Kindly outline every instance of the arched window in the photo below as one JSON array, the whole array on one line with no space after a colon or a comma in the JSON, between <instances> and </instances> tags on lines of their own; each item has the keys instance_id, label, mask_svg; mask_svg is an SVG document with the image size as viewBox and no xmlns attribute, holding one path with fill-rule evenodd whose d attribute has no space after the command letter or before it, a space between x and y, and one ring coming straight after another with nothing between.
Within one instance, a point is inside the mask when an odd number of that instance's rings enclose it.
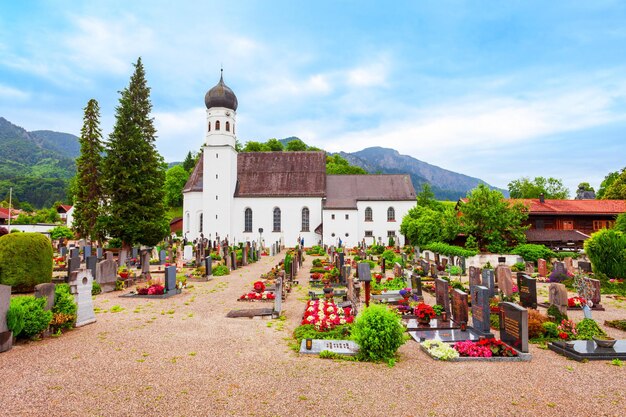
<instances>
[{"instance_id":1,"label":"arched window","mask_svg":"<svg viewBox=\"0 0 626 417\"><path fill-rule=\"evenodd\" d=\"M370 222L373 221L373 216L371 207L367 207L365 210L365 220L366 222Z\"/></svg>"},{"instance_id":2,"label":"arched window","mask_svg":"<svg viewBox=\"0 0 626 417\"><path fill-rule=\"evenodd\" d=\"M225 126L225 130L229 132L230 132L230 123L227 121L226 120Z\"/></svg>"},{"instance_id":3,"label":"arched window","mask_svg":"<svg viewBox=\"0 0 626 417\"><path fill-rule=\"evenodd\" d=\"M309 232L309 222L310 212L308 208L304 207L302 210L302 232Z\"/></svg>"},{"instance_id":4,"label":"arched window","mask_svg":"<svg viewBox=\"0 0 626 417\"><path fill-rule=\"evenodd\" d=\"M215 130L219 131L220 129L220 122L219 120L215 122Z\"/></svg>"},{"instance_id":5,"label":"arched window","mask_svg":"<svg viewBox=\"0 0 626 417\"><path fill-rule=\"evenodd\" d=\"M281 212L280 208L276 207L273 211L273 232L280 232L281 230Z\"/></svg>"},{"instance_id":6,"label":"arched window","mask_svg":"<svg viewBox=\"0 0 626 417\"><path fill-rule=\"evenodd\" d=\"M203 233L203 213L200 213L199 218L199 233Z\"/></svg>"},{"instance_id":7,"label":"arched window","mask_svg":"<svg viewBox=\"0 0 626 417\"><path fill-rule=\"evenodd\" d=\"M245 209L244 218L244 232L252 232L252 211L249 207Z\"/></svg>"},{"instance_id":8,"label":"arched window","mask_svg":"<svg viewBox=\"0 0 626 417\"><path fill-rule=\"evenodd\" d=\"M235 134L235 125L233 122L233 134Z\"/></svg>"},{"instance_id":9,"label":"arched window","mask_svg":"<svg viewBox=\"0 0 626 417\"><path fill-rule=\"evenodd\" d=\"M211 122L208 122L208 131L211 131Z\"/></svg>"},{"instance_id":10,"label":"arched window","mask_svg":"<svg viewBox=\"0 0 626 417\"><path fill-rule=\"evenodd\" d=\"M387 221L390 222L395 221L395 210L393 207L389 207L387 211Z\"/></svg>"},{"instance_id":11,"label":"arched window","mask_svg":"<svg viewBox=\"0 0 626 417\"><path fill-rule=\"evenodd\" d=\"M186 232L190 232L190 216L189 212L187 212L185 218L185 230Z\"/></svg>"}]
</instances>

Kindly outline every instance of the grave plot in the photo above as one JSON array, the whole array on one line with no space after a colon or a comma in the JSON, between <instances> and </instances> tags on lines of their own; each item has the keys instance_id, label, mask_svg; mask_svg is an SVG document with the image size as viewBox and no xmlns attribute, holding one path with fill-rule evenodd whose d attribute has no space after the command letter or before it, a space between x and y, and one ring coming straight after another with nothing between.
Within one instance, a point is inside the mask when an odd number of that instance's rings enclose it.
<instances>
[{"instance_id":1,"label":"grave plot","mask_svg":"<svg viewBox=\"0 0 626 417\"><path fill-rule=\"evenodd\" d=\"M136 289L126 294L120 295L120 297L139 298L168 298L179 294L183 291L177 287L177 270L175 266L169 266L165 268L165 278L163 283L157 279L148 281L148 282L142 285L137 285Z\"/></svg>"},{"instance_id":2,"label":"grave plot","mask_svg":"<svg viewBox=\"0 0 626 417\"><path fill-rule=\"evenodd\" d=\"M587 305L591 310L600 311L605 311L605 309L601 304L601 284L600 280L594 279L584 274L576 274L573 278L573 285L574 289L578 294L569 298L565 284L555 283L549 284L549 299L548 303L539 303L538 305L545 308L549 308L553 305L557 305L565 310L579 310L584 309Z\"/></svg>"},{"instance_id":3,"label":"grave plot","mask_svg":"<svg viewBox=\"0 0 626 417\"><path fill-rule=\"evenodd\" d=\"M256 281L253 285L253 291L244 294L239 297L238 301L273 301L275 297L274 292L266 291L266 284L262 281Z\"/></svg>"}]
</instances>

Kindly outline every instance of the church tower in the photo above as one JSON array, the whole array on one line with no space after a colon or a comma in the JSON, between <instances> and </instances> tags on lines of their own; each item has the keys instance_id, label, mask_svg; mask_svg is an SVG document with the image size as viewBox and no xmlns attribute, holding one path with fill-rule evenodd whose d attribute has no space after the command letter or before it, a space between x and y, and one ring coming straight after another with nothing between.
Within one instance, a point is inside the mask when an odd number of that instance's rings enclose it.
<instances>
[{"instance_id":1,"label":"church tower","mask_svg":"<svg viewBox=\"0 0 626 417\"><path fill-rule=\"evenodd\" d=\"M233 208L235 188L237 183L237 153L235 149L236 137L236 112L238 105L237 98L231 89L223 82L223 69L219 82L205 94L206 116L206 135L203 150L203 176L202 213L200 231L207 238L224 240L227 236L232 243L231 229L231 213Z\"/></svg>"}]
</instances>

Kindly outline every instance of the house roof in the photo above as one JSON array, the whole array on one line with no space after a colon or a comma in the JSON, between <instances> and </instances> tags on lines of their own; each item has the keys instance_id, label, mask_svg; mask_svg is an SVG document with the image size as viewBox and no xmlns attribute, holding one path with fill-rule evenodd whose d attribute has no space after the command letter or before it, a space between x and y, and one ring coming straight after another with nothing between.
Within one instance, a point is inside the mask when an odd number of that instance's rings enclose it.
<instances>
[{"instance_id":1,"label":"house roof","mask_svg":"<svg viewBox=\"0 0 626 417\"><path fill-rule=\"evenodd\" d=\"M238 180L234 197L323 197L326 189L326 157L324 152L251 152L238 154L237 167Z\"/></svg>"},{"instance_id":2,"label":"house roof","mask_svg":"<svg viewBox=\"0 0 626 417\"><path fill-rule=\"evenodd\" d=\"M199 157L195 167L185 185L183 188L183 193L190 192L203 192L203 154L201 153Z\"/></svg>"},{"instance_id":3,"label":"house roof","mask_svg":"<svg viewBox=\"0 0 626 417\"><path fill-rule=\"evenodd\" d=\"M384 175L328 175L326 182L326 200L324 208L329 209L357 209L357 201L414 201L416 197L415 191L409 175Z\"/></svg>"},{"instance_id":4,"label":"house roof","mask_svg":"<svg viewBox=\"0 0 626 417\"><path fill-rule=\"evenodd\" d=\"M181 217L174 217L170 222L170 226L176 223L181 222L182 222L183 218Z\"/></svg>"},{"instance_id":5,"label":"house roof","mask_svg":"<svg viewBox=\"0 0 626 417\"><path fill-rule=\"evenodd\" d=\"M57 211L60 212L60 210L63 210L64 213L67 213L72 207L72 205L60 205L57 207Z\"/></svg>"},{"instance_id":6,"label":"house roof","mask_svg":"<svg viewBox=\"0 0 626 417\"><path fill-rule=\"evenodd\" d=\"M9 208L0 208L0 219L5 219L5 220L9 218ZM12 208L11 211L11 218L14 219L21 213L21 210L16 209Z\"/></svg>"},{"instance_id":7,"label":"house roof","mask_svg":"<svg viewBox=\"0 0 626 417\"><path fill-rule=\"evenodd\" d=\"M529 210L529 214L540 215L538 214L549 215L617 215L626 212L626 200L567 200L545 199L543 204L539 199L507 199L512 204L518 202L522 203L527 206ZM468 199L463 197L460 202L466 203Z\"/></svg>"},{"instance_id":8,"label":"house roof","mask_svg":"<svg viewBox=\"0 0 626 417\"><path fill-rule=\"evenodd\" d=\"M589 236L577 230L559 230L537 229L530 229L525 231L528 242L565 242L572 241L574 242L586 240Z\"/></svg>"}]
</instances>

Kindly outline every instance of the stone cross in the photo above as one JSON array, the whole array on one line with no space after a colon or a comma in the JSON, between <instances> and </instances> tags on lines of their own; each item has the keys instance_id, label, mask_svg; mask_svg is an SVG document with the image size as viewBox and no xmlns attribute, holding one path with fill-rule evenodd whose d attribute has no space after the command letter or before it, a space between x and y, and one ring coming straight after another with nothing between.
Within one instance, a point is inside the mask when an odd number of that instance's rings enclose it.
<instances>
[{"instance_id":1,"label":"stone cross","mask_svg":"<svg viewBox=\"0 0 626 417\"><path fill-rule=\"evenodd\" d=\"M74 295L77 306L77 312L76 327L80 327L92 323L96 321L96 317L94 312L92 298L92 288L93 278L89 269L79 269L78 271L74 271L70 277L69 286L70 284L70 292Z\"/></svg>"}]
</instances>

